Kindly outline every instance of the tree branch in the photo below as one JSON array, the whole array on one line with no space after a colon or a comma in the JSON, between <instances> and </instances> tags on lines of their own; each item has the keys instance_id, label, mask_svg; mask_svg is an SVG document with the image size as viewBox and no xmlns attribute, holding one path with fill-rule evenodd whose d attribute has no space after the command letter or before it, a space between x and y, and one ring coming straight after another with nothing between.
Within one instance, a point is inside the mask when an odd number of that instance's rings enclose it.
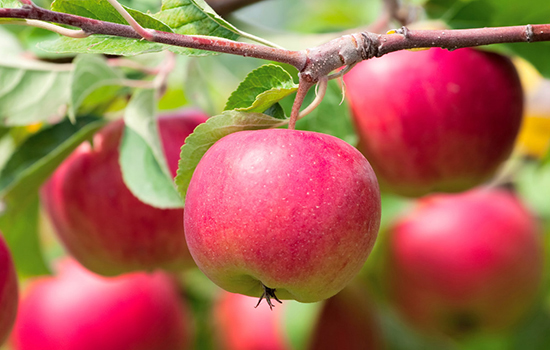
<instances>
[{"instance_id":1,"label":"tree branch","mask_svg":"<svg viewBox=\"0 0 550 350\"><path fill-rule=\"evenodd\" d=\"M289 64L300 70L305 66L306 58L303 51L294 51L254 44L240 42L214 37L183 35L152 30L149 41L170 45L204 50L258 58ZM12 18L31 19L67 25L80 28L90 35L99 34L138 39L143 38L131 26L97 20L65 13L55 12L32 5L21 8L0 8L0 18Z\"/></svg>"},{"instance_id":2,"label":"tree branch","mask_svg":"<svg viewBox=\"0 0 550 350\"><path fill-rule=\"evenodd\" d=\"M392 31L388 34L377 34L365 32L346 35L310 49L299 51L294 51L213 37L185 35L149 30L151 36L146 39L158 43L264 59L289 64L299 69L300 83L310 87L342 66L350 67L362 60L379 57L391 52L406 49L437 47L453 50L459 48L502 43L550 41L550 24L532 25L454 30L410 30L405 27ZM22 9L0 8L0 17L31 19L68 25L80 28L87 34L100 34L139 39L143 38L130 26L101 21L64 13L55 12L26 4ZM296 119L298 111L293 111Z\"/></svg>"}]
</instances>

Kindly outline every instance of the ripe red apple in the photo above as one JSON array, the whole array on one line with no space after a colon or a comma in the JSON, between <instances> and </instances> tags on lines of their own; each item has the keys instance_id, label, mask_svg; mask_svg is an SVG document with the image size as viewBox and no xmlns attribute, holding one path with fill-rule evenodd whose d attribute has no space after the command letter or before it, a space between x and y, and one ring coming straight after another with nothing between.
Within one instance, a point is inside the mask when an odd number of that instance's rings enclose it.
<instances>
[{"instance_id":1,"label":"ripe red apple","mask_svg":"<svg viewBox=\"0 0 550 350\"><path fill-rule=\"evenodd\" d=\"M216 301L213 308L213 319L220 349L229 350L292 350L288 331L290 326L284 323L289 320L287 304L283 305L272 310L265 308L254 308L254 299L247 296L227 292L223 292ZM380 327L364 290L348 286L339 293L323 302L320 310L312 326L305 348L311 350L337 349L356 350L378 350L384 348Z\"/></svg>"},{"instance_id":2,"label":"ripe red apple","mask_svg":"<svg viewBox=\"0 0 550 350\"><path fill-rule=\"evenodd\" d=\"M63 260L56 276L41 277L30 283L21 300L19 313L10 340L14 350L180 350L188 348L190 341L188 312L182 302L173 279L165 273L157 272L149 274L141 272L108 278L93 274L72 260Z\"/></svg>"},{"instance_id":3,"label":"ripe red apple","mask_svg":"<svg viewBox=\"0 0 550 350\"><path fill-rule=\"evenodd\" d=\"M493 189L476 189L461 194L428 196L420 200L416 208L399 219L389 232L389 251L387 271L389 291L397 308L412 325L429 332L440 332L455 335L478 331L498 331L511 326L519 320L533 302L542 279L543 259L542 244L537 222L514 195L503 190Z\"/></svg>"},{"instance_id":4,"label":"ripe red apple","mask_svg":"<svg viewBox=\"0 0 550 350\"><path fill-rule=\"evenodd\" d=\"M18 304L18 287L17 278L13 261L9 250L3 237L0 231L0 346L4 343L8 336L15 321Z\"/></svg>"},{"instance_id":5,"label":"ripe red apple","mask_svg":"<svg viewBox=\"0 0 550 350\"><path fill-rule=\"evenodd\" d=\"M523 109L523 92L517 72L509 59L499 54L467 48L451 52L435 48L418 52L402 51L389 54L381 58L361 62L344 77L346 89L359 138L358 147L370 161L380 182L381 189L408 196L419 196L431 192L457 192L468 189L489 179L511 152L521 122Z\"/></svg>"},{"instance_id":6,"label":"ripe red apple","mask_svg":"<svg viewBox=\"0 0 550 350\"><path fill-rule=\"evenodd\" d=\"M121 119L108 125L94 136L93 145L87 142L82 144L63 162L43 188L42 193L42 201L59 237L72 255L87 268L102 275L114 275L137 270L151 270L158 268L177 270L193 263L186 245L182 224L183 209L158 209L143 203L132 194L123 182L118 160L119 156L118 149L124 125ZM186 138L198 124L206 120L207 116L200 112L192 110L187 110L176 114L159 117L158 124L164 150L171 172L175 176L179 159L180 148Z\"/></svg>"},{"instance_id":7,"label":"ripe red apple","mask_svg":"<svg viewBox=\"0 0 550 350\"><path fill-rule=\"evenodd\" d=\"M197 166L188 188L184 218L186 236L190 252L198 266L212 281L228 291L256 297L265 296L270 305L269 297L310 302L326 299L340 291L360 270L371 250L376 239L380 218L380 198L376 178L368 162L358 150L343 141L329 135L292 130L271 129L255 131L242 131L224 137L210 148Z\"/></svg>"}]
</instances>

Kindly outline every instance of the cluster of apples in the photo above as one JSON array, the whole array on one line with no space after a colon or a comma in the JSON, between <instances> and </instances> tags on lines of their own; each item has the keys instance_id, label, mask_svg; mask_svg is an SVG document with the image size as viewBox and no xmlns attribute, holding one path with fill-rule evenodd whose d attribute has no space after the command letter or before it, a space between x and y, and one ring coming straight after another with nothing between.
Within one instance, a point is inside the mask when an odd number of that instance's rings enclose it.
<instances>
[{"instance_id":1,"label":"cluster of apples","mask_svg":"<svg viewBox=\"0 0 550 350\"><path fill-rule=\"evenodd\" d=\"M269 312L274 300L293 299L304 303L326 300L313 334L311 349L333 348L357 338L347 349L370 342L373 348L382 347L378 329L355 292L344 290L359 272L373 248L379 229L381 204L378 180L383 190L417 198L433 192L462 192L489 180L511 151L521 122L523 103L522 87L512 63L502 55L470 49L453 51L435 49L419 52L400 52L359 64L344 78L360 141L357 149L337 138L313 132L279 129L237 132L221 139L209 149L195 170L186 197L185 210L152 208L136 199L125 186L118 166L118 149L124 125L121 120L111 123L68 157L42 189L42 202L61 241L76 261L62 262L56 276L33 281L20 301L19 315L11 337L14 349L184 349L190 345L191 320L169 274L196 265L217 285L228 291L267 300L270 308L241 310L239 296L221 297L215 316L222 343L229 349L257 349L255 342L272 338L272 349L288 349L278 324L245 343L247 324L271 324L277 313ZM418 207L398 220L387 233L386 271L388 296L407 321L423 330L450 334L506 328L520 320L533 301L541 281L543 256L537 222L511 192L482 187L461 193L429 195L419 200ZM181 143L207 116L197 111L189 111L159 118L159 129L169 167L175 177ZM15 318L17 291L15 272L4 241L0 241L0 310L0 339L1 344L7 337ZM346 337L320 336L342 333L351 330ZM375 332L353 332L357 327Z\"/></svg>"},{"instance_id":2,"label":"cluster of apples","mask_svg":"<svg viewBox=\"0 0 550 350\"><path fill-rule=\"evenodd\" d=\"M358 148L367 156L375 171L382 189L404 196L419 197L414 208L398 217L385 235L385 264L383 272L388 299L410 325L425 332L459 337L482 331L503 331L518 323L533 304L542 281L543 257L541 230L535 218L512 191L483 185L510 155L521 123L523 110L523 92L515 67L507 57L494 53L472 49L462 49L451 52L441 49L432 49L420 52L395 52L382 59L362 62L344 77L359 139ZM459 192L454 194L431 192Z\"/></svg>"}]
</instances>

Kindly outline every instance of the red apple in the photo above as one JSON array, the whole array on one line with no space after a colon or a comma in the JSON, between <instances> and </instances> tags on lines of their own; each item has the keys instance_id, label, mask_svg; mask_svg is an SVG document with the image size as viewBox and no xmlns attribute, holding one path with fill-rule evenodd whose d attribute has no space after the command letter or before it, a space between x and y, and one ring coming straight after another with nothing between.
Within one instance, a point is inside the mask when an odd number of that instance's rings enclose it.
<instances>
[{"instance_id":1,"label":"red apple","mask_svg":"<svg viewBox=\"0 0 550 350\"><path fill-rule=\"evenodd\" d=\"M15 321L18 304L18 284L14 264L10 252L2 235L0 232L0 346L5 342Z\"/></svg>"},{"instance_id":2,"label":"red apple","mask_svg":"<svg viewBox=\"0 0 550 350\"><path fill-rule=\"evenodd\" d=\"M184 218L186 236L190 251L199 268L215 283L228 291L256 297L262 296L273 297L274 289L279 299L293 299L303 302L319 301L335 295L357 274L368 256L376 239L380 218L380 198L376 178L367 160L353 147L341 140L331 136L317 133L282 129L237 132L223 138L209 149L196 168L188 188Z\"/></svg>"},{"instance_id":3,"label":"red apple","mask_svg":"<svg viewBox=\"0 0 550 350\"><path fill-rule=\"evenodd\" d=\"M399 219L389 232L389 253L387 275L390 294L397 308L412 325L429 332L443 332L454 336L477 331L496 331L508 328L521 318L533 302L542 280L543 255L541 238L537 222L514 195L503 190L493 189L476 189L461 194L451 195L433 195L420 200L416 208Z\"/></svg>"},{"instance_id":4,"label":"red apple","mask_svg":"<svg viewBox=\"0 0 550 350\"><path fill-rule=\"evenodd\" d=\"M489 179L511 152L521 122L523 109L523 92L517 72L509 59L499 54L466 48L451 52L441 49L433 49L417 52L403 51L392 53L381 58L361 62L343 78L360 140L358 147L370 161L378 177L382 189L408 196L418 196L434 191L457 192L470 188Z\"/></svg>"},{"instance_id":5,"label":"red apple","mask_svg":"<svg viewBox=\"0 0 550 350\"><path fill-rule=\"evenodd\" d=\"M173 279L163 272L147 273L134 273L109 278L96 275L85 269L73 260L63 260L57 275L39 278L30 283L21 300L19 313L10 340L14 350L181 350L189 347L189 322L187 311L182 303Z\"/></svg>"},{"instance_id":6,"label":"red apple","mask_svg":"<svg viewBox=\"0 0 550 350\"><path fill-rule=\"evenodd\" d=\"M108 125L94 136L93 145L87 142L82 144L62 163L42 190L42 201L59 237L72 255L87 268L97 273L105 275L114 275L137 270L151 270L158 268L177 270L193 263L187 248L182 224L183 216L183 209L158 209L143 203L132 194L123 182L118 160L119 156L118 149L124 125L121 119ZM205 121L208 117L199 111L187 110L180 113L159 118L158 124L164 149L171 172L175 176L179 159L180 148L186 138L198 124Z\"/></svg>"},{"instance_id":7,"label":"red apple","mask_svg":"<svg viewBox=\"0 0 550 350\"><path fill-rule=\"evenodd\" d=\"M271 310L267 308L254 308L254 299L245 295L223 292L214 304L213 315L216 333L220 349L229 350L292 350L288 331L290 326L284 323L289 320L287 304L279 306ZM344 290L323 302L317 315L313 322L309 339L305 348L311 350L337 349L356 350L378 350L384 348L380 327L378 321L368 300L368 296L364 291L353 286L347 286Z\"/></svg>"}]
</instances>

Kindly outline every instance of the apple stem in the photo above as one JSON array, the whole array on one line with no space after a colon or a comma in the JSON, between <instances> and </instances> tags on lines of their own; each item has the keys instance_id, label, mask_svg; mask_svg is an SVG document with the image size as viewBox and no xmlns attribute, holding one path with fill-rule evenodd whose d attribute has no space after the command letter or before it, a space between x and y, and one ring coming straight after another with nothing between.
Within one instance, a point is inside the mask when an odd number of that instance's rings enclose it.
<instances>
[{"instance_id":1,"label":"apple stem","mask_svg":"<svg viewBox=\"0 0 550 350\"><path fill-rule=\"evenodd\" d=\"M256 309L264 298L265 298L266 301L270 308L271 311L275 305L272 302L272 298L274 299L282 305L282 301L279 300L275 293L276 289L273 289L266 286L262 283L263 292L258 302L255 307Z\"/></svg>"},{"instance_id":2,"label":"apple stem","mask_svg":"<svg viewBox=\"0 0 550 350\"><path fill-rule=\"evenodd\" d=\"M309 90L315 83L311 82L300 77L298 90L292 107L291 114L289 121L288 129L294 130L296 122L299 118L300 114L300 109L307 94Z\"/></svg>"}]
</instances>

